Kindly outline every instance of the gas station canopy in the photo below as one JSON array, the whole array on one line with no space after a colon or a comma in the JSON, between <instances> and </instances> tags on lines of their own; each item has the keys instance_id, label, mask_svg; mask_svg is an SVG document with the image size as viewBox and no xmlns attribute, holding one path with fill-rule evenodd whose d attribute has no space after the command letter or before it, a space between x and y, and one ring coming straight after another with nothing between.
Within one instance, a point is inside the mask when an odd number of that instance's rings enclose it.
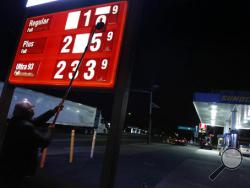
<instances>
[{"instance_id":1,"label":"gas station canopy","mask_svg":"<svg viewBox=\"0 0 250 188\"><path fill-rule=\"evenodd\" d=\"M193 96L193 102L201 123L208 124L206 125L214 126L232 128L232 113L235 112L236 114L236 129L250 129L250 92L242 92L222 91L224 92L212 93L195 93Z\"/></svg>"}]
</instances>

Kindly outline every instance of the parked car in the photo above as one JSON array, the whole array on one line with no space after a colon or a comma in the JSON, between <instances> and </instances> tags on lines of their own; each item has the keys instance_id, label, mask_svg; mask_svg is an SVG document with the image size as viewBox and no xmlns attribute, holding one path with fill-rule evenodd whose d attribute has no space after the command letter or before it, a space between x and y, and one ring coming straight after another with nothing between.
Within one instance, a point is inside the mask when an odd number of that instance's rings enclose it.
<instances>
[{"instance_id":1,"label":"parked car","mask_svg":"<svg viewBox=\"0 0 250 188\"><path fill-rule=\"evenodd\" d=\"M250 145L240 145L239 149L243 156L250 156Z\"/></svg>"},{"instance_id":2,"label":"parked car","mask_svg":"<svg viewBox=\"0 0 250 188\"><path fill-rule=\"evenodd\" d=\"M185 138L173 137L169 137L168 142L169 143L175 145L187 145L187 140Z\"/></svg>"}]
</instances>

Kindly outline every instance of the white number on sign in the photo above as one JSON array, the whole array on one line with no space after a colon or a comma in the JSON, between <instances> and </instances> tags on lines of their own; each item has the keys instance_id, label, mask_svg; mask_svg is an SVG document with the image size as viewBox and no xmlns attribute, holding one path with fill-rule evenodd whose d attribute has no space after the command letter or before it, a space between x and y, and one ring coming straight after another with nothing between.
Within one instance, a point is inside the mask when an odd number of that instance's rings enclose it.
<instances>
[{"instance_id":1,"label":"white number on sign","mask_svg":"<svg viewBox=\"0 0 250 188\"><path fill-rule=\"evenodd\" d=\"M72 36L66 36L63 41L65 44L61 50L61 53L69 53L70 52L70 48L69 50L68 48L71 43L73 39Z\"/></svg>"},{"instance_id":2,"label":"white number on sign","mask_svg":"<svg viewBox=\"0 0 250 188\"><path fill-rule=\"evenodd\" d=\"M90 80L94 77L95 73L94 69L96 66L96 61L94 60L90 60L86 63L86 67L88 67L88 72L84 73L84 75L83 75L85 80Z\"/></svg>"},{"instance_id":3,"label":"white number on sign","mask_svg":"<svg viewBox=\"0 0 250 188\"><path fill-rule=\"evenodd\" d=\"M89 26L90 18L91 14L91 10L90 10L85 13L84 14L84 15L86 18L84 26L86 27Z\"/></svg>"},{"instance_id":4,"label":"white number on sign","mask_svg":"<svg viewBox=\"0 0 250 188\"><path fill-rule=\"evenodd\" d=\"M112 14L117 14L119 9L118 5L114 5L116 6L113 6L112 10Z\"/></svg>"},{"instance_id":5,"label":"white number on sign","mask_svg":"<svg viewBox=\"0 0 250 188\"><path fill-rule=\"evenodd\" d=\"M108 31L107 37L107 41L111 41L113 38L113 32L111 30L109 33Z\"/></svg>"},{"instance_id":6,"label":"white number on sign","mask_svg":"<svg viewBox=\"0 0 250 188\"><path fill-rule=\"evenodd\" d=\"M59 68L59 69L54 76L54 79L63 79L63 75L61 74L66 67L66 62L65 61L61 61L57 64L57 68Z\"/></svg>"},{"instance_id":7,"label":"white number on sign","mask_svg":"<svg viewBox=\"0 0 250 188\"><path fill-rule=\"evenodd\" d=\"M94 33L91 43L95 45L91 45L90 48L91 51L94 52L99 50L101 45L101 41L100 37L102 36L102 33L96 33L95 35Z\"/></svg>"},{"instance_id":8,"label":"white number on sign","mask_svg":"<svg viewBox=\"0 0 250 188\"><path fill-rule=\"evenodd\" d=\"M35 63L29 63L28 66L27 70L28 69L29 70L33 70L34 64Z\"/></svg>"},{"instance_id":9,"label":"white number on sign","mask_svg":"<svg viewBox=\"0 0 250 188\"><path fill-rule=\"evenodd\" d=\"M72 79L73 77L73 75L76 70L77 67L80 61L78 60L76 60L71 63L72 70L73 72L70 72L68 76L69 76L69 79ZM78 76L79 72L77 71L74 79L76 79Z\"/></svg>"},{"instance_id":10,"label":"white number on sign","mask_svg":"<svg viewBox=\"0 0 250 188\"><path fill-rule=\"evenodd\" d=\"M90 59L92 60L88 60L86 64L87 69L83 74L83 78L86 80L90 80L94 78L95 74L95 68L97 63L96 60ZM56 67L58 68L54 76L54 79L63 79L64 77L64 75L62 74L65 69L67 64L66 61L62 60L60 61L59 61ZM80 61L79 60L75 60L70 64L72 71L68 73L68 78L71 79L73 78L73 75L76 70L78 65L79 65ZM108 59L103 59L101 62L101 69L104 70L108 68L108 63L109 65ZM75 76L76 79L78 77L79 73L78 69Z\"/></svg>"},{"instance_id":11,"label":"white number on sign","mask_svg":"<svg viewBox=\"0 0 250 188\"><path fill-rule=\"evenodd\" d=\"M108 64L108 60L106 59L104 59L103 61L102 59L101 68L103 70L107 69Z\"/></svg>"}]
</instances>

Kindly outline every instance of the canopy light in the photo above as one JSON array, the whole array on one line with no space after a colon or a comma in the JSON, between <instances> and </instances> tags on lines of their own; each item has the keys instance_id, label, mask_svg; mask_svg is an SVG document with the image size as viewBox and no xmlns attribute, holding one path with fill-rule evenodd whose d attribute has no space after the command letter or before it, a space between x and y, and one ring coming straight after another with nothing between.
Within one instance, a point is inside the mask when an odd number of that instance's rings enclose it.
<instances>
[{"instance_id":1,"label":"canopy light","mask_svg":"<svg viewBox=\"0 0 250 188\"><path fill-rule=\"evenodd\" d=\"M211 126L215 126L215 120L211 120Z\"/></svg>"},{"instance_id":2,"label":"canopy light","mask_svg":"<svg viewBox=\"0 0 250 188\"><path fill-rule=\"evenodd\" d=\"M237 125L236 128L237 130L242 128L241 125Z\"/></svg>"},{"instance_id":3,"label":"canopy light","mask_svg":"<svg viewBox=\"0 0 250 188\"><path fill-rule=\"evenodd\" d=\"M57 1L59 0L28 0L26 6L27 7L29 7L43 4L51 2Z\"/></svg>"},{"instance_id":4,"label":"canopy light","mask_svg":"<svg viewBox=\"0 0 250 188\"><path fill-rule=\"evenodd\" d=\"M217 109L217 105L211 105L212 110L216 110Z\"/></svg>"},{"instance_id":5,"label":"canopy light","mask_svg":"<svg viewBox=\"0 0 250 188\"><path fill-rule=\"evenodd\" d=\"M214 119L212 120L216 119L216 116L217 112L215 111L211 111L211 119Z\"/></svg>"},{"instance_id":6,"label":"canopy light","mask_svg":"<svg viewBox=\"0 0 250 188\"><path fill-rule=\"evenodd\" d=\"M245 124L249 122L245 119L243 122Z\"/></svg>"}]
</instances>

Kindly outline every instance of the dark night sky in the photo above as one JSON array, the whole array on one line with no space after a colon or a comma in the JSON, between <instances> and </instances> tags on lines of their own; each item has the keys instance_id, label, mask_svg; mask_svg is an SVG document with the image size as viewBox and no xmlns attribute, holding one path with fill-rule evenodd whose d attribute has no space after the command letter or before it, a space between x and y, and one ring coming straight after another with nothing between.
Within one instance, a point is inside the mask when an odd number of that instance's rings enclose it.
<instances>
[{"instance_id":1,"label":"dark night sky","mask_svg":"<svg viewBox=\"0 0 250 188\"><path fill-rule=\"evenodd\" d=\"M249 28L250 12L250 5L248 1L235 1L231 3L230 1L186 0L172 1L174 0L145 0L143 18L138 38L138 46L132 79L132 88L143 89L149 89L151 84L157 84L160 86L154 93L154 102L162 108L153 111L153 126L163 128L167 130L179 124L197 124L199 121L192 103L192 97L193 93L198 91L237 90L249 91L250 87L248 83L249 75L248 63L250 62L249 52L250 46ZM11 57L18 37L17 33L21 26L21 20L17 19L22 15L21 8L17 8L23 3L12 1L4 1L2 8L1 23L5 23L1 28L2 43L0 53L0 68L1 72L0 77L2 81L6 78L8 64L11 62ZM80 92L81 98L73 89L70 99L82 102L86 104L97 106L103 110L106 118L108 119L110 114L112 103L113 95L109 93L86 93ZM133 93L130 98L129 107L128 111L132 112L131 121L137 126L146 126L147 118L148 103L149 97L144 95ZM56 89L36 89L52 94L58 93Z\"/></svg>"}]
</instances>

